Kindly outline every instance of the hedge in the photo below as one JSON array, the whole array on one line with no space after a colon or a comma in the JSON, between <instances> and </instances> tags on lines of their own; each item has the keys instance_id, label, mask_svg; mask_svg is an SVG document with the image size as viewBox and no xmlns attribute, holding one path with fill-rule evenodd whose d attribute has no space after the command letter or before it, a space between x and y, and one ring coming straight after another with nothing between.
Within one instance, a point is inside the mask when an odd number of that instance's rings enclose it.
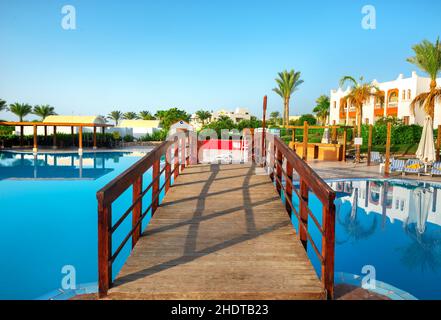
<instances>
[{"instance_id":1,"label":"hedge","mask_svg":"<svg viewBox=\"0 0 441 320\"><path fill-rule=\"evenodd\" d=\"M56 138L56 143L58 147L73 147L72 141L74 141L76 147L78 144L78 134L75 134L73 138L71 134L57 133ZM0 145L9 148L13 146L20 146L20 136L13 134L8 134L6 135L0 135ZM108 147L112 147L117 140L111 133L105 133L104 136L100 133L97 133L97 142L98 146ZM51 135L46 136L48 137L40 136L37 137L37 142L39 146L53 146L53 136ZM93 133L83 133L83 147L93 147ZM33 135L24 135L23 138L23 146L33 146Z\"/></svg>"},{"instance_id":2,"label":"hedge","mask_svg":"<svg viewBox=\"0 0 441 320\"><path fill-rule=\"evenodd\" d=\"M416 125L398 125L392 126L391 137L391 145L417 144L420 142L422 131L422 126ZM387 136L387 125L374 125L372 132L372 145L385 145ZM368 135L369 125L362 125L362 131L363 145L368 145ZM434 135L436 138L437 130L434 130Z\"/></svg>"}]
</instances>

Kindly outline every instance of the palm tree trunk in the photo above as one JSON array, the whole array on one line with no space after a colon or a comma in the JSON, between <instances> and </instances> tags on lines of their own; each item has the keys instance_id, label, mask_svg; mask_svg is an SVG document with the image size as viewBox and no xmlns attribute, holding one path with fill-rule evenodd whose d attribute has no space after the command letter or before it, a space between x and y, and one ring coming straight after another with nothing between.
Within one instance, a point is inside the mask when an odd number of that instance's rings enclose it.
<instances>
[{"instance_id":1,"label":"palm tree trunk","mask_svg":"<svg viewBox=\"0 0 441 320\"><path fill-rule=\"evenodd\" d=\"M357 111L357 137L360 138L361 136L362 117L362 113L361 106L358 106ZM357 144L356 149L356 163L360 163L360 157L361 159L360 150L361 146Z\"/></svg>"},{"instance_id":2,"label":"palm tree trunk","mask_svg":"<svg viewBox=\"0 0 441 320\"><path fill-rule=\"evenodd\" d=\"M289 124L289 99L290 101L289 96L286 100L286 126L290 125Z\"/></svg>"}]
</instances>

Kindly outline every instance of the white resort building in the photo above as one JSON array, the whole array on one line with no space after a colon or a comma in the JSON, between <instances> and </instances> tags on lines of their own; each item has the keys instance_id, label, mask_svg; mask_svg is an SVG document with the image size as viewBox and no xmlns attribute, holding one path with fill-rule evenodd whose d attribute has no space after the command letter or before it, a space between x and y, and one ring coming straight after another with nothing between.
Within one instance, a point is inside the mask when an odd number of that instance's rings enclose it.
<instances>
[{"instance_id":1,"label":"white resort building","mask_svg":"<svg viewBox=\"0 0 441 320\"><path fill-rule=\"evenodd\" d=\"M417 107L414 116L410 109L410 104L413 99L421 93L429 91L430 83L430 78L418 76L416 72L412 72L411 77L405 78L401 73L396 80L380 83L375 80L372 83L376 85L380 90L381 97L377 98L372 97L368 103L363 106L363 123L368 124L374 124L377 119L384 117L393 116L403 120L404 124L416 124L423 125L425 114L423 110ZM337 90L331 90L330 103L331 103L330 112L329 123L343 124L352 125L357 120L356 115L355 108L350 105L346 105L343 98L349 93L350 87L345 90L340 88ZM437 101L435 107L434 122L434 126L441 125L441 101ZM441 79L438 79L436 83L441 84Z\"/></svg>"},{"instance_id":2,"label":"white resort building","mask_svg":"<svg viewBox=\"0 0 441 320\"><path fill-rule=\"evenodd\" d=\"M119 131L122 136L127 135L131 135L137 139L144 136L148 135L152 135L156 131L160 131L161 129L160 124L160 120L143 120L137 119L135 120L121 120L115 128L113 128L113 131ZM112 129L109 130L112 131Z\"/></svg>"},{"instance_id":3,"label":"white resort building","mask_svg":"<svg viewBox=\"0 0 441 320\"><path fill-rule=\"evenodd\" d=\"M244 108L236 108L235 111L230 111L223 109L213 112L211 118L206 120L205 124L218 120L222 116L230 118L236 124L243 120L251 120L251 115L248 109ZM196 113L192 114L190 119L190 123L196 130L200 130L203 126L202 122L198 117Z\"/></svg>"},{"instance_id":4,"label":"white resort building","mask_svg":"<svg viewBox=\"0 0 441 320\"><path fill-rule=\"evenodd\" d=\"M86 124L105 124L106 120L100 116L90 116L68 115L52 115L45 118L42 122L46 124L56 123L59 124L64 123L71 124L69 123ZM64 126L56 126L56 133L71 134L73 129L74 134L78 133L78 127ZM33 135L33 126L24 126L23 131L24 135ZM44 135L44 127L40 126L37 129L37 135ZM46 130L46 134L52 135L53 133L54 127L48 126ZM88 127L84 127L82 132L92 132L94 128ZM15 126L15 134L20 135L20 126Z\"/></svg>"},{"instance_id":5,"label":"white resort building","mask_svg":"<svg viewBox=\"0 0 441 320\"><path fill-rule=\"evenodd\" d=\"M234 112L225 110L226 109L222 109L213 113L212 116L212 120L216 120L223 116L226 116L232 119L234 123L238 123L243 120L249 120L251 119L251 115L248 109L244 108L236 108Z\"/></svg>"}]
</instances>

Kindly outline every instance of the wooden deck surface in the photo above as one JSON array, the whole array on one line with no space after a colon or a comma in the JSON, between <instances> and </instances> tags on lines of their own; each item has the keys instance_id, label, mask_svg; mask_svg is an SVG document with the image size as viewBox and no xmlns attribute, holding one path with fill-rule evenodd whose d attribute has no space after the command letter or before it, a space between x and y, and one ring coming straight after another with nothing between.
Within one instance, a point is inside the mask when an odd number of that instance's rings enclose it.
<instances>
[{"instance_id":1,"label":"wooden deck surface","mask_svg":"<svg viewBox=\"0 0 441 320\"><path fill-rule=\"evenodd\" d=\"M260 169L250 165L202 165L190 166L179 176L132 252L116 279L112 288L109 292L109 298L122 299L325 299L325 292L290 222L284 206L268 176L260 173Z\"/></svg>"}]
</instances>

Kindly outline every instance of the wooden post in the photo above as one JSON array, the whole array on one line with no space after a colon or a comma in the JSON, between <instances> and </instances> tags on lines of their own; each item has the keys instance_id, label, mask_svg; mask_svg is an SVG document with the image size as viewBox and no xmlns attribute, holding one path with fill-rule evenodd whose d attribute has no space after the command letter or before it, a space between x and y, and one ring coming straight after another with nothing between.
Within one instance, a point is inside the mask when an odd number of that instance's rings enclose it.
<instances>
[{"instance_id":1,"label":"wooden post","mask_svg":"<svg viewBox=\"0 0 441 320\"><path fill-rule=\"evenodd\" d=\"M299 208L300 221L299 222L299 236L302 243L306 251L307 247L307 242L308 214L308 204L309 192L308 187L304 179L302 177L300 180L300 195L301 199L299 199L300 203ZM304 227L302 225L303 223Z\"/></svg>"},{"instance_id":2,"label":"wooden post","mask_svg":"<svg viewBox=\"0 0 441 320\"><path fill-rule=\"evenodd\" d=\"M160 161L159 159L154 162L152 172L152 180L156 179L152 186L152 217L159 205L159 194L157 197L157 195L159 191L159 185L160 179L159 175L160 171Z\"/></svg>"},{"instance_id":3,"label":"wooden post","mask_svg":"<svg viewBox=\"0 0 441 320\"><path fill-rule=\"evenodd\" d=\"M179 173L179 139L177 140L175 140L174 147L174 179L176 179L178 177Z\"/></svg>"},{"instance_id":4,"label":"wooden post","mask_svg":"<svg viewBox=\"0 0 441 320\"><path fill-rule=\"evenodd\" d=\"M111 223L111 206L104 205L102 197L102 194L98 194L98 274L99 296L104 297L106 296L111 284L112 280L112 264L110 260L112 249L111 236L109 227Z\"/></svg>"},{"instance_id":5,"label":"wooden post","mask_svg":"<svg viewBox=\"0 0 441 320\"><path fill-rule=\"evenodd\" d=\"M270 178L273 183L275 179L274 176L274 167L276 156L276 149L274 141L274 139L272 139L273 141L271 142L270 151L270 164L272 167L270 171Z\"/></svg>"},{"instance_id":6,"label":"wooden post","mask_svg":"<svg viewBox=\"0 0 441 320\"><path fill-rule=\"evenodd\" d=\"M441 141L441 125L438 125L437 140L436 157L436 161L440 161L440 157Z\"/></svg>"},{"instance_id":7,"label":"wooden post","mask_svg":"<svg viewBox=\"0 0 441 320\"><path fill-rule=\"evenodd\" d=\"M266 136L265 132L266 128L266 121L267 101L267 96L265 95L263 99L263 111L262 130L262 136L261 151L262 159L261 166L263 167L265 166L266 158L266 153L265 144Z\"/></svg>"},{"instance_id":8,"label":"wooden post","mask_svg":"<svg viewBox=\"0 0 441 320\"><path fill-rule=\"evenodd\" d=\"M23 146L24 134L24 127L22 124L20 127L20 140L19 142L20 146Z\"/></svg>"},{"instance_id":9,"label":"wooden post","mask_svg":"<svg viewBox=\"0 0 441 320\"><path fill-rule=\"evenodd\" d=\"M185 167L186 149L186 142L185 137L184 137L180 139L180 172L182 172L183 171Z\"/></svg>"},{"instance_id":10,"label":"wooden post","mask_svg":"<svg viewBox=\"0 0 441 320\"><path fill-rule=\"evenodd\" d=\"M373 126L371 125L369 125L368 138L368 152L367 157L368 157L367 161L367 165L370 166L371 164L371 160L372 142L372 132Z\"/></svg>"},{"instance_id":11,"label":"wooden post","mask_svg":"<svg viewBox=\"0 0 441 320\"><path fill-rule=\"evenodd\" d=\"M387 131L386 150L386 155L384 171L384 175L387 176L390 174L390 153L391 135L391 125L390 121L387 125Z\"/></svg>"},{"instance_id":12,"label":"wooden post","mask_svg":"<svg viewBox=\"0 0 441 320\"><path fill-rule=\"evenodd\" d=\"M322 237L322 256L324 260L322 266L321 274L322 276L322 282L326 291L328 299L334 299L334 272L335 250L335 203L334 205L335 198L335 194L330 194L329 201L327 205L323 205L322 214L322 222L324 233Z\"/></svg>"},{"instance_id":13,"label":"wooden post","mask_svg":"<svg viewBox=\"0 0 441 320\"><path fill-rule=\"evenodd\" d=\"M305 161L307 161L307 157L308 141L308 122L306 121L304 122L303 137L303 148L302 159Z\"/></svg>"},{"instance_id":14,"label":"wooden post","mask_svg":"<svg viewBox=\"0 0 441 320\"><path fill-rule=\"evenodd\" d=\"M276 185L277 191L281 196L282 182L282 171L283 159L282 152L278 149L277 148L276 159L276 173L278 180L277 178Z\"/></svg>"},{"instance_id":15,"label":"wooden post","mask_svg":"<svg viewBox=\"0 0 441 320\"><path fill-rule=\"evenodd\" d=\"M169 153L166 155L165 172L165 192L166 194L169 189L171 184L171 160L172 162L171 153L172 148L170 148L165 152Z\"/></svg>"},{"instance_id":16,"label":"wooden post","mask_svg":"<svg viewBox=\"0 0 441 320\"><path fill-rule=\"evenodd\" d=\"M37 134L37 127L35 124L33 127L33 153L37 153L38 149Z\"/></svg>"},{"instance_id":17,"label":"wooden post","mask_svg":"<svg viewBox=\"0 0 441 320\"><path fill-rule=\"evenodd\" d=\"M133 203L135 202L137 198L141 195L142 191L143 177L141 174L134 183L132 189L132 199ZM134 228L136 224L137 224L141 217L142 211L142 197L135 205L133 208L132 215L132 228ZM139 239L139 238L141 234L141 223L140 223L132 235L132 248L134 248Z\"/></svg>"},{"instance_id":18,"label":"wooden post","mask_svg":"<svg viewBox=\"0 0 441 320\"><path fill-rule=\"evenodd\" d=\"M191 152L191 144L190 135L188 132L188 136L185 139L185 140L187 144L185 149L186 151L185 165L187 168L190 164Z\"/></svg>"},{"instance_id":19,"label":"wooden post","mask_svg":"<svg viewBox=\"0 0 441 320\"><path fill-rule=\"evenodd\" d=\"M292 192L293 184L292 186L293 172L293 168L292 164L288 161L286 163L286 175L287 173L285 192L286 190L286 196L291 202L292 204ZM286 199L285 200L285 204L286 210L288 211L290 218L292 214L292 209L290 205Z\"/></svg>"},{"instance_id":20,"label":"wooden post","mask_svg":"<svg viewBox=\"0 0 441 320\"><path fill-rule=\"evenodd\" d=\"M255 149L254 132L254 128L250 128L251 138L251 146L252 162L256 161L255 160Z\"/></svg>"},{"instance_id":21,"label":"wooden post","mask_svg":"<svg viewBox=\"0 0 441 320\"><path fill-rule=\"evenodd\" d=\"M53 149L56 149L57 147L57 141L56 137L57 131L57 126L53 126Z\"/></svg>"},{"instance_id":22,"label":"wooden post","mask_svg":"<svg viewBox=\"0 0 441 320\"><path fill-rule=\"evenodd\" d=\"M93 149L97 149L97 129L94 125L93 130Z\"/></svg>"},{"instance_id":23,"label":"wooden post","mask_svg":"<svg viewBox=\"0 0 441 320\"><path fill-rule=\"evenodd\" d=\"M79 143L79 153L81 153L83 148L83 127L81 126L79 126L79 135L78 139Z\"/></svg>"},{"instance_id":24,"label":"wooden post","mask_svg":"<svg viewBox=\"0 0 441 320\"><path fill-rule=\"evenodd\" d=\"M333 119L332 135L331 139L331 143L336 144L337 142L337 134L336 121L334 120Z\"/></svg>"},{"instance_id":25,"label":"wooden post","mask_svg":"<svg viewBox=\"0 0 441 320\"><path fill-rule=\"evenodd\" d=\"M343 161L346 162L346 158L347 142L347 129L345 126L343 136Z\"/></svg>"},{"instance_id":26,"label":"wooden post","mask_svg":"<svg viewBox=\"0 0 441 320\"><path fill-rule=\"evenodd\" d=\"M71 133L72 143L72 147L75 147L75 141L74 132L74 128L75 127L71 126Z\"/></svg>"}]
</instances>

